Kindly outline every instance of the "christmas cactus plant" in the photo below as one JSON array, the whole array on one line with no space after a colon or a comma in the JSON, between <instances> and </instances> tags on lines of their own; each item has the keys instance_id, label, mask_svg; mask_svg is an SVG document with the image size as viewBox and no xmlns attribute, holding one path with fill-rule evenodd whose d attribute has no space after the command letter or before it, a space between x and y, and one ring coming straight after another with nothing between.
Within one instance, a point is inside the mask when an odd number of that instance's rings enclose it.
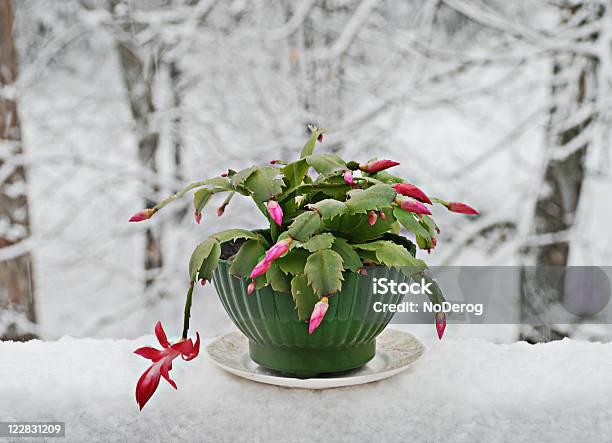
<instances>
[{"instance_id":1,"label":"christmas cactus plant","mask_svg":"<svg viewBox=\"0 0 612 443\"><path fill-rule=\"evenodd\" d=\"M317 141L322 142L324 130L311 125L311 136L302 149L299 159L290 162L275 160L266 165L249 167L238 171L228 170L216 177L193 183L153 207L135 214L129 221L137 222L149 219L168 204L193 190L195 221L200 224L203 210L217 194L225 194L225 198L216 211L219 217L236 194L251 198L269 224L269 229L252 231L241 229L229 229L210 235L194 249L189 262L190 284L186 298L182 339L176 344L169 343L159 322L155 332L164 350L141 348L136 353L152 360L153 364L142 376L137 385L136 399L141 409L156 389L162 376L176 389L168 374L174 358L180 355L188 361L199 353L199 335L195 343L187 338L193 290L197 281L203 285L210 280L220 261L225 258L231 263L230 273L247 281L249 297L257 289L268 285L275 291L291 294L299 317L310 334L318 328L326 314L330 298L342 290L343 272L367 273L367 266L395 267L413 276L427 268L425 262L416 257L416 247L429 252L437 246L439 230L429 208L435 203L453 212L475 215L477 211L465 204L430 197L418 187L386 171L399 163L390 160L346 161L332 153L313 154ZM436 321L438 336L442 337L446 321L444 314L437 314ZM401 226L413 234L417 244L400 234ZM434 296L436 302L442 301L439 291Z\"/></svg>"}]
</instances>

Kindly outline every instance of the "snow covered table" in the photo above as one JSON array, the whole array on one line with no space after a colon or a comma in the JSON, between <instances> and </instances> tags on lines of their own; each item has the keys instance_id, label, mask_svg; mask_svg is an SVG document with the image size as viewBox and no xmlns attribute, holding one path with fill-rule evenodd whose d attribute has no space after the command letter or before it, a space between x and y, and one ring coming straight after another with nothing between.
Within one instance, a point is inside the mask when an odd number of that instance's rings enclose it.
<instances>
[{"instance_id":1,"label":"snow covered table","mask_svg":"<svg viewBox=\"0 0 612 443\"><path fill-rule=\"evenodd\" d=\"M163 380L152 400L139 412L134 397L135 383L149 362L131 352L137 347L157 343L153 336L131 341L64 338L56 342L0 343L0 421L27 420L65 421L67 441L93 441L385 441L494 442L499 441L580 442L612 440L612 344L597 344L567 340L543 345L530 346L524 343L497 345L478 340L445 340L441 342L425 342L429 352L409 370L391 379L367 385L323 391L294 390L259 384L232 376L213 366L204 353L190 363L176 360L171 374L179 386L176 392Z\"/></svg>"}]
</instances>

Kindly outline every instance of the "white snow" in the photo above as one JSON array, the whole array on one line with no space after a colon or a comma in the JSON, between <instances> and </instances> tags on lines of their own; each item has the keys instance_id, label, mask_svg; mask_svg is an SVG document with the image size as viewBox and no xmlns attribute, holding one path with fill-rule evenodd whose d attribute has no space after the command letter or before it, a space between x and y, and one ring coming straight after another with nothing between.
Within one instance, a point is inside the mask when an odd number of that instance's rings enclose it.
<instances>
[{"instance_id":1,"label":"white snow","mask_svg":"<svg viewBox=\"0 0 612 443\"><path fill-rule=\"evenodd\" d=\"M148 365L148 361L132 353L136 347L157 343L153 336L131 340L78 339L66 337L54 342L0 343L0 417L4 420L54 420L66 422L66 441L352 441L410 441L467 442L488 441L591 442L608 441L612 435L612 344L591 343L569 340L533 346L523 343L500 345L478 340L423 340L429 350L411 369L391 379L363 386L320 391L293 390L254 383L228 374L214 366L204 353L191 362L176 361L171 375L178 384L176 393L163 379L152 400L139 412L134 397L135 382Z\"/></svg>"}]
</instances>

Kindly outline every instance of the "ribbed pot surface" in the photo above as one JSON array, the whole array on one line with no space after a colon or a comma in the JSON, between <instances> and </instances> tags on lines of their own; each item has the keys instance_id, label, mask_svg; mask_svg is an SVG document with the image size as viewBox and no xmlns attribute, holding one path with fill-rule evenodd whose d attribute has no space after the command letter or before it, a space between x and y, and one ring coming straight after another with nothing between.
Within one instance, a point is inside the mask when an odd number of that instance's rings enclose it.
<instances>
[{"instance_id":1,"label":"ribbed pot surface","mask_svg":"<svg viewBox=\"0 0 612 443\"><path fill-rule=\"evenodd\" d=\"M247 294L248 279L237 278L229 273L231 263L221 260L213 275L213 282L226 311L234 323L249 339L251 358L264 367L305 377L320 373L335 372L356 368L368 362L375 354L375 338L387 325L394 314L387 312L376 313L372 307L374 302L399 303L402 298L401 294L374 295L372 282L373 278L385 278L401 283L410 280L395 268L367 267L368 276L345 271L342 291L329 298L329 308L321 325L310 336L307 323L299 320L291 294L273 291L269 286L255 290L251 295Z\"/></svg>"}]
</instances>

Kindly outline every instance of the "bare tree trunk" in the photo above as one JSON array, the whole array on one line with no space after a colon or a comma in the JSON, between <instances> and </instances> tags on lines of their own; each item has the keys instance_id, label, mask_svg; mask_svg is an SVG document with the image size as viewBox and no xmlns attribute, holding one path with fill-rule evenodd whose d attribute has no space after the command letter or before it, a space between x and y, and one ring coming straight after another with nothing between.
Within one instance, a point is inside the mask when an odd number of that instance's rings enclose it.
<instances>
[{"instance_id":1,"label":"bare tree trunk","mask_svg":"<svg viewBox=\"0 0 612 443\"><path fill-rule=\"evenodd\" d=\"M536 268L524 268L522 273L521 296L521 316L523 320L537 318L546 307L560 302L564 292L562 283L551 284L546 277L550 270L550 266L562 267L567 265L571 246L569 238L564 235L573 227L585 177L585 157L592 143L590 136L594 126L599 123L596 112L597 88L601 86L597 84L599 62L597 58L580 54L559 54L553 64L551 95L552 104L547 132L548 159L540 192L535 208L532 231L535 236L548 235L552 240L540 243L536 246L525 245L524 251ZM563 338L565 334L550 326L545 326L525 327L521 334L522 339L535 343ZM584 4L576 4L564 11L566 23L580 11L585 17L575 26L582 27L600 19L603 7L593 8ZM599 37L595 33L584 39L595 40Z\"/></svg>"},{"instance_id":2,"label":"bare tree trunk","mask_svg":"<svg viewBox=\"0 0 612 443\"><path fill-rule=\"evenodd\" d=\"M174 178L177 183L183 183L183 150L182 127L182 97L183 93L182 80L182 72L176 60L172 60L169 64L168 68L169 72L170 87L173 103L173 112L171 132L172 150L174 165ZM187 215L189 209L185 208L176 213L175 219L179 222ZM178 188L173 191L178 191Z\"/></svg>"},{"instance_id":3,"label":"bare tree trunk","mask_svg":"<svg viewBox=\"0 0 612 443\"><path fill-rule=\"evenodd\" d=\"M149 208L154 206L157 202L159 191L157 157L159 145L159 133L152 127L150 119L155 110L152 93L155 70L155 65L151 59L148 63L138 54L136 49L123 42L118 42L119 57L124 83L128 96L132 115L137 129L138 139L138 156L141 166L146 173L149 180L144 197L144 207ZM163 266L162 241L162 227L149 224L145 232L145 252L144 259L145 281L145 289L151 288Z\"/></svg>"},{"instance_id":4,"label":"bare tree trunk","mask_svg":"<svg viewBox=\"0 0 612 443\"><path fill-rule=\"evenodd\" d=\"M310 118L303 122L303 128L307 137L310 133L308 127L310 123L320 125L324 122L331 127L339 127L342 121L344 105L343 99L346 55L342 55L334 59L324 60L318 60L313 55L313 50L318 47L330 48L336 40L340 32L335 22L344 22L350 16L351 6L347 5L337 5L332 2L324 0L311 7L304 18L299 30L288 36L287 41L290 51L290 72L300 88L298 96L305 114L318 116L322 121L310 121ZM289 21L298 10L293 3L287 1L284 5L285 21ZM338 142L327 145L327 149L336 152L341 151L342 145ZM317 20L317 16L324 16L327 20Z\"/></svg>"},{"instance_id":5,"label":"bare tree trunk","mask_svg":"<svg viewBox=\"0 0 612 443\"><path fill-rule=\"evenodd\" d=\"M0 145L4 145L7 157L0 157L0 224L0 250L14 246L28 239L31 233L26 186L27 177L25 167L20 162L23 152L21 144L21 132L16 100L8 94L17 77L17 55L14 43L12 27L13 18L11 0L0 0ZM16 314L9 322L5 330L0 330L0 340L24 340L35 338L35 334L20 326L19 317L27 319L26 324L35 322L34 283L31 254L27 251L22 253L16 252L14 256L0 261L0 312Z\"/></svg>"}]
</instances>

